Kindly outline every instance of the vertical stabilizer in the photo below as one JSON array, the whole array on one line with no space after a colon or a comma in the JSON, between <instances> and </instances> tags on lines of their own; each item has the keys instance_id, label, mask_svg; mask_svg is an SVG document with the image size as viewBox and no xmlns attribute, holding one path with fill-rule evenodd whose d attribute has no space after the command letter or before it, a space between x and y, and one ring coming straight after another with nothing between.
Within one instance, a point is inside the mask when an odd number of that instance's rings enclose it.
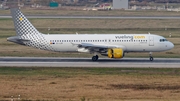
<instances>
[{"instance_id":1,"label":"vertical stabilizer","mask_svg":"<svg viewBox=\"0 0 180 101\"><path fill-rule=\"evenodd\" d=\"M20 10L21 9L15 8L11 9L12 19L13 17L13 19L16 32L16 35L18 36L8 38L8 41L10 41L21 44L28 46L34 47L37 48L47 50L51 50L52 52L53 48L49 45L49 42L45 39L45 35L39 32L29 21Z\"/></svg>"},{"instance_id":2,"label":"vertical stabilizer","mask_svg":"<svg viewBox=\"0 0 180 101\"><path fill-rule=\"evenodd\" d=\"M10 10L12 11L11 12L14 23L15 28L17 36L23 36L31 33L32 34L39 34L39 30L38 32L37 30L22 13L18 8L14 8Z\"/></svg>"}]
</instances>

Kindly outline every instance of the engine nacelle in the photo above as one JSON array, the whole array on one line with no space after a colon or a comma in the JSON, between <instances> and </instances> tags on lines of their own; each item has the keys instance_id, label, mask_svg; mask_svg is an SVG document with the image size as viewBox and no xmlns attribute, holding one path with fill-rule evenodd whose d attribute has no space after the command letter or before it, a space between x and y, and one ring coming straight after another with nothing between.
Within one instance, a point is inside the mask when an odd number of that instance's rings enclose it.
<instances>
[{"instance_id":1,"label":"engine nacelle","mask_svg":"<svg viewBox=\"0 0 180 101\"><path fill-rule=\"evenodd\" d=\"M108 57L111 58L123 58L124 54L124 53L123 49L119 48L114 48L112 49L108 49Z\"/></svg>"},{"instance_id":2,"label":"engine nacelle","mask_svg":"<svg viewBox=\"0 0 180 101\"><path fill-rule=\"evenodd\" d=\"M89 50L84 48L78 48L78 50L76 51L81 52L86 52L84 53L89 52Z\"/></svg>"}]
</instances>

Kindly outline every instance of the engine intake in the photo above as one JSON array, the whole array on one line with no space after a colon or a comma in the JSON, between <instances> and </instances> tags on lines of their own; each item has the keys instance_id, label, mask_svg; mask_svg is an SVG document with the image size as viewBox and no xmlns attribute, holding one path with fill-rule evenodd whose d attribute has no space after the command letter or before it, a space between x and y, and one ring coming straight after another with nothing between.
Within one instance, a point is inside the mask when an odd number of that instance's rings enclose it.
<instances>
[{"instance_id":1,"label":"engine intake","mask_svg":"<svg viewBox=\"0 0 180 101\"><path fill-rule=\"evenodd\" d=\"M111 58L123 58L124 54L123 49L119 48L115 48L111 49L108 49L108 57Z\"/></svg>"}]
</instances>

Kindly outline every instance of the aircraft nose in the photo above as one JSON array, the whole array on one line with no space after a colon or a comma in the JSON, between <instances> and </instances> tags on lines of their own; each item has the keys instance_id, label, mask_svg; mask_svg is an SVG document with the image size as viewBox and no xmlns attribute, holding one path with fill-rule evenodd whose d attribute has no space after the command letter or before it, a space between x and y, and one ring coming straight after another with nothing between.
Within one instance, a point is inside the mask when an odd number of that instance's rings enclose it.
<instances>
[{"instance_id":1,"label":"aircraft nose","mask_svg":"<svg viewBox=\"0 0 180 101\"><path fill-rule=\"evenodd\" d=\"M171 49L174 48L174 44L170 42L169 48Z\"/></svg>"}]
</instances>

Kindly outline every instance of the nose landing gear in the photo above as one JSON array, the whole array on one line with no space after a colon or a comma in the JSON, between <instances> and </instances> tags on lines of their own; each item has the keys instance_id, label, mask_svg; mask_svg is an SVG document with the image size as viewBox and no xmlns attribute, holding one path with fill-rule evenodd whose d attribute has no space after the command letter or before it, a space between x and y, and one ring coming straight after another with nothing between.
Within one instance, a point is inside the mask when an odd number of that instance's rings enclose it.
<instances>
[{"instance_id":1,"label":"nose landing gear","mask_svg":"<svg viewBox=\"0 0 180 101\"><path fill-rule=\"evenodd\" d=\"M152 52L149 53L150 59L149 57L150 61L153 61L154 60L152 56Z\"/></svg>"}]
</instances>

